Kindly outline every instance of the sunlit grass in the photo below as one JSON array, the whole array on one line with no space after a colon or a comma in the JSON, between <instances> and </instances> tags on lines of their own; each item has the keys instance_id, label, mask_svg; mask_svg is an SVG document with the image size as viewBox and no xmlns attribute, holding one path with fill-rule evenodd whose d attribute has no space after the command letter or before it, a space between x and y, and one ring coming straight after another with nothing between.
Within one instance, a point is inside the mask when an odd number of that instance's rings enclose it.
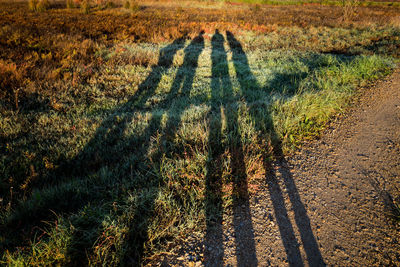
<instances>
[{"instance_id":1,"label":"sunlit grass","mask_svg":"<svg viewBox=\"0 0 400 267\"><path fill-rule=\"evenodd\" d=\"M137 261L142 253L155 253L168 240L191 231L200 229L204 222L204 181L207 171L208 151L213 146L223 149L220 163L223 167L222 178L227 187L232 182L230 150L233 144L242 143L248 179L255 183L264 171L259 159L266 154L272 157L270 144L280 139L286 152L301 144L302 140L318 135L327 121L345 107L357 87L388 73L393 66L392 60L381 56L346 56L282 49L269 50L253 48L235 56L235 50L226 43L228 76L223 78L232 83L232 95L222 95L217 107L212 97L211 44L206 39L204 48L195 45L189 50L181 50L190 43L178 47L170 68L159 66L160 80L150 95L130 99L154 69L156 51L164 48L147 45L127 44L118 52L113 48L103 49L98 55L104 63L79 88L74 97L69 94L60 95L57 100L65 109L42 109L22 114L3 112L0 127L6 147L1 159L1 167L10 184L21 185L13 195L20 195L22 202L11 209L4 209L3 222L8 228L29 221L44 220L62 225L34 238L32 249L22 253L5 253L3 260L9 263L42 261L67 263L81 261L115 263L132 260ZM222 111L220 139L223 144L215 144L209 139L210 129L218 118L214 108ZM232 135L228 127L231 112L236 112L240 136ZM5 248L17 241L18 237L2 236ZM249 71L254 78L243 81L238 78L238 74ZM191 62L185 55L195 53L200 48L201 54ZM232 203L229 190L224 197L226 208ZM26 133L23 125L30 121L35 121ZM185 80L192 75L192 83L182 87ZM17 201L9 195L4 201ZM181 84L174 85L180 76L183 80ZM7 192L7 184L3 184L2 192ZM81 246L87 250L84 254L79 250ZM60 235L69 244L60 242Z\"/></svg>"},{"instance_id":2,"label":"sunlit grass","mask_svg":"<svg viewBox=\"0 0 400 267\"><path fill-rule=\"evenodd\" d=\"M242 150L246 177L250 184L258 184L265 174L263 159L272 160L277 147L288 155L304 141L318 136L332 117L344 110L359 87L390 73L398 56L399 30L396 25L359 25L354 28L344 27L263 25L260 10L249 8L261 23L245 24L239 13L227 17L229 23L219 20L219 8L201 17L194 10L192 18L179 8L163 13L153 7L135 12L108 11L96 10L84 16L79 9L62 10L74 20L77 13L81 16L73 28L64 27L57 15L54 24L38 29L45 37L38 37L32 27L21 24L7 24L0 27L0 86L0 166L1 180L0 247L2 263L13 265L72 265L81 264L100 265L137 264L162 251L178 240L205 229L205 219L206 178L213 166L220 169L224 209L230 209L236 197L232 193L238 151ZM135 25L117 27L120 23L106 23L118 19L126 15ZM225 42L217 49L213 38L218 27ZM86 27L91 16L103 16L105 22ZM202 17L214 22L200 38L199 30L210 23ZM177 30L176 24L183 18L186 24ZM234 31L228 39L225 30ZM57 35L58 27L66 32ZM216 75L222 82L217 87Z\"/></svg>"}]
</instances>

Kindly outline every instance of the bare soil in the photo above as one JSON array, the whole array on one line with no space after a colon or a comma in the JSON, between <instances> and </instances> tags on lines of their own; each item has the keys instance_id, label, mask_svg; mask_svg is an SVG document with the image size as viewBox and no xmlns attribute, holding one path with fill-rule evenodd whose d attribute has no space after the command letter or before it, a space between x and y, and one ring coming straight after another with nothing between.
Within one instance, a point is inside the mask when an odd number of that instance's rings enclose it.
<instances>
[{"instance_id":1,"label":"bare soil","mask_svg":"<svg viewBox=\"0 0 400 267\"><path fill-rule=\"evenodd\" d=\"M181 247L177 247L159 263L164 266L175 265L204 266L322 266L326 265L345 266L400 266L400 226L393 217L396 212L395 205L400 203L400 72L398 69L388 78L360 91L351 108L336 118L327 128L320 138L304 145L303 148L290 157L275 161L272 165L257 193L250 196L249 202L238 205L225 214L222 228L218 227L211 233L193 237Z\"/></svg>"}]
</instances>

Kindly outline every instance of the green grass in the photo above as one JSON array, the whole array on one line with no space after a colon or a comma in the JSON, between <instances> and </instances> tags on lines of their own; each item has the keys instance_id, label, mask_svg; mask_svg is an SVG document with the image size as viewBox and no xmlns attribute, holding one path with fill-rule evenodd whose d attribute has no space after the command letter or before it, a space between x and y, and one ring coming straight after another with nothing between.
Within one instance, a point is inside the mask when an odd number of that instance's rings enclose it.
<instances>
[{"instance_id":1,"label":"green grass","mask_svg":"<svg viewBox=\"0 0 400 267\"><path fill-rule=\"evenodd\" d=\"M0 136L1 140L0 169L5 178L0 185L2 195L0 251L4 251L1 261L6 264L17 265L41 264L45 265L82 263L96 265L136 264L165 249L166 245L204 228L207 220L214 220L210 214L221 212L217 208L206 204L216 194L222 194L223 209L231 208L235 195L231 190L240 172L244 173L249 183L258 183L265 172L263 162L278 156L277 152L290 153L305 140L316 137L332 117L344 109L359 87L390 73L395 61L386 50L375 54L369 50L370 39L376 36L397 36L398 30L393 28L368 30L316 29L298 35L297 43L284 38L302 29L282 27L279 34L272 33L264 36L247 33L240 37L227 34L206 35L203 42L199 36L195 41L180 39L171 44L120 44L116 47L101 48L96 53L96 62L102 62L93 68L77 66L75 71L83 77L75 85L65 84L65 90L50 101L43 96L35 100L36 105L19 112L3 109L0 114ZM215 175L220 179L222 192L213 192L207 184L209 177ZM326 36L346 36L341 45ZM310 43L308 34L318 36L319 42ZM341 54L327 53L334 50L346 51Z\"/></svg>"}]
</instances>

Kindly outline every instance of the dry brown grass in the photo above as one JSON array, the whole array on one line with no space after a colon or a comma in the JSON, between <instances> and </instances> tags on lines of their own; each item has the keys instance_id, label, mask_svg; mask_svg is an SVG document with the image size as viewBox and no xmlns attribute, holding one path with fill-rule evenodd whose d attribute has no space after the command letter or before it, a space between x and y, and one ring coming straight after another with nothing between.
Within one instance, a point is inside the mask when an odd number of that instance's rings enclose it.
<instances>
[{"instance_id":1,"label":"dry brown grass","mask_svg":"<svg viewBox=\"0 0 400 267\"><path fill-rule=\"evenodd\" d=\"M28 6L31 11L38 12L42 12L50 8L50 2L47 0L29 0L28 2Z\"/></svg>"},{"instance_id":2,"label":"dry brown grass","mask_svg":"<svg viewBox=\"0 0 400 267\"><path fill-rule=\"evenodd\" d=\"M44 254L31 257L37 265L39 258L48 259L48 253L71 257L67 252L57 252L63 245L60 240L77 251L77 255L93 262L104 262L113 258L114 249L121 255L119 245L130 248L143 247L142 241L125 240L126 230L147 229L146 225L136 224L135 210L122 219L122 224L101 229L102 222L110 213L109 207L116 212L114 201L119 201L121 192L127 193L124 188L135 188L130 178L127 187L112 172L119 173L119 166L113 160L122 157L130 160L131 153L113 151L114 145L100 145L106 143L121 142L121 151L129 151L137 145L132 143L122 144L127 139L140 144L151 136L151 142L143 146L150 163L163 164L162 182L166 184L165 196L173 195L180 203L190 199L196 199L190 207L201 205L204 192L202 176L207 156L204 148L209 135L207 119L199 123L199 110L190 108L182 116L182 111L191 100L180 98L171 105L168 90L177 80L178 74L193 73L193 67L186 64L185 53L191 53L186 44L204 29L205 56L200 56L195 78L200 95L209 94L212 45L210 41L216 30L232 32L242 43L250 62L260 58L261 65L254 63L256 78L266 82L268 88L285 91L288 87L295 92L300 86L295 79L308 86L314 76L341 79L343 73L355 73L352 77L380 77L359 67L365 65L368 71L377 66L384 70L383 59L348 66L334 55L325 56L322 52L348 54L364 53L370 55L380 49L380 44L398 49L398 34L391 29L374 27L396 17L399 10L384 8L359 8L357 17L350 23L342 23L342 7L312 6L256 6L237 4L186 2L139 2L139 7L134 13L122 7L107 8L107 1L91 1L90 14L83 14L80 8L81 0L73 0L75 8L67 9L64 0L41 14L28 11L27 3L0 2L0 111L3 132L0 136L0 166L7 180L0 184L0 191L3 198L0 207L10 212L22 200L29 198L34 189L48 184L48 177L61 173L72 182L53 181L63 187L55 186L43 202L46 206L37 206L36 198L16 217L29 224L26 229L37 225L28 219L31 213L42 221L49 219L48 210L70 215L63 205L74 206L67 200L69 189L86 188L86 178L69 177L69 169L79 169L94 173L104 166L110 166L110 172L100 177L111 177L117 191L105 199L101 192L110 193L108 180L98 181L89 177L88 194L84 193L74 202L82 213L72 215L77 232L90 237L83 243L87 250L81 250L80 240L68 240L76 234L70 233L67 226L63 239L57 236L48 248L41 248ZM141 207L146 207L148 202L155 203L154 212L166 215L164 203L169 203L170 216L156 217L160 221L149 228L148 256L158 250L158 238L161 244L166 237L177 236L176 230L165 230L183 217L175 213L177 203L166 198L154 201L152 194L160 189L150 182L149 191L140 189L140 198L146 200ZM243 150L247 174L250 181L264 175L261 147L272 148L272 140L258 141L255 129L243 122L248 142ZM125 128L124 123L131 120L131 114L124 102L148 85L155 88L159 83L162 90L144 98L148 100L133 119L125 140L123 135L114 137L103 136L102 129ZM282 111L278 121L286 122L288 118L308 118L300 123L302 128L288 127L281 130L284 141L304 138L301 131L318 128L306 122L314 110L303 109L301 116L286 115L291 106L277 106ZM0 250L4 247L30 249L29 239L35 238L30 230L22 231L20 225L12 224L20 235L15 237L15 244L6 237L10 231L1 225ZM180 125L179 118L184 117L187 126L160 133L153 125L147 130L146 121L158 120L163 103L174 108L166 111L173 125ZM227 185L222 188L225 199L231 198L233 170L230 159L223 166L222 176ZM229 158L238 159L241 152L234 146L221 152L217 160ZM89 227L79 225L81 218L85 225L88 221L83 208L88 203L101 210L90 215ZM164 136L168 143L166 153L171 153L171 158L161 159ZM129 170L124 168L119 177L131 177L137 170L131 166ZM236 60L245 67L249 63L245 54ZM162 51L173 54L173 63L163 56ZM268 73L263 70L285 69L283 73ZM196 210L192 225L197 224L200 206ZM245 121L258 121L262 125L265 115ZM249 99L265 99L249 91ZM269 89L262 91L266 99L270 97ZM37 241L46 244L43 237L39 233ZM132 161L136 162L134 155L142 153L132 152ZM143 172L150 166L145 161ZM372 27L358 31L351 27L363 28ZM163 82L155 81L159 74ZM304 106L311 106L306 98ZM153 43L170 43L165 46ZM248 105L258 108L258 103ZM300 66L299 72L291 73ZM157 111L149 114L148 109ZM230 100L223 105L230 106ZM187 197L189 191L194 197ZM303 76L304 68L308 76Z\"/></svg>"},{"instance_id":3,"label":"dry brown grass","mask_svg":"<svg viewBox=\"0 0 400 267\"><path fill-rule=\"evenodd\" d=\"M395 16L390 19L390 24L394 26L395 27L400 27L400 14L397 16Z\"/></svg>"},{"instance_id":4,"label":"dry brown grass","mask_svg":"<svg viewBox=\"0 0 400 267\"><path fill-rule=\"evenodd\" d=\"M215 29L228 30L238 35L244 30L262 33L274 32L279 26L299 26L305 28L317 26L369 27L372 25L385 24L389 21L398 24L398 9L379 7L370 8L358 7L356 16L350 22L342 22L343 12L342 7L312 6L272 6L212 3L204 4L199 8L200 4L196 2L162 1L154 2L148 1L140 2L140 8L135 1L129 1L129 8L135 12L128 12L123 8L107 9L96 7L96 2L92 8L89 1L74 0L74 7L81 5L84 13L92 13L83 15L79 9L65 9L66 3L54 3L52 9L40 13L28 12L26 3L0 2L0 9L4 11L0 17L0 58L10 66L8 73L13 73L10 68L14 65L16 70L23 69L26 73L23 78L23 83L31 85L23 87L43 92L50 88L44 83L61 79L65 80L74 79L78 81L82 75L70 71L73 66L97 65L94 54L99 48L114 45L119 42L150 42L155 43L168 42L184 36L191 38L204 29L206 34L213 34ZM17 108L18 104L10 92L16 89L9 89L9 93L1 95L13 106ZM16 83L11 88L17 88L22 81L17 82L15 78L10 78L7 83ZM154 64L154 61L134 59L135 63L143 60L143 64ZM24 101L25 92L18 92L19 101ZM35 1L36 7L42 3L47 6L48 0ZM103 1L97 5L107 3Z\"/></svg>"},{"instance_id":5,"label":"dry brown grass","mask_svg":"<svg viewBox=\"0 0 400 267\"><path fill-rule=\"evenodd\" d=\"M23 83L23 72L17 68L15 63L6 62L0 59L0 98L4 98L8 100L9 103L12 103L16 110L19 108L19 93L20 87Z\"/></svg>"}]
</instances>

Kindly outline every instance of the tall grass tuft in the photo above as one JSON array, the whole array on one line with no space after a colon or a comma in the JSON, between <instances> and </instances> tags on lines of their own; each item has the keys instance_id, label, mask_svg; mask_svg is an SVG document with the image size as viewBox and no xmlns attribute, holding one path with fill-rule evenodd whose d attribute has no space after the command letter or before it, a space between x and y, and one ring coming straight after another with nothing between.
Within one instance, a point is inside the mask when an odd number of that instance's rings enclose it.
<instances>
[{"instance_id":1,"label":"tall grass tuft","mask_svg":"<svg viewBox=\"0 0 400 267\"><path fill-rule=\"evenodd\" d=\"M69 9L71 9L75 7L74 2L73 0L66 0L66 7Z\"/></svg>"},{"instance_id":2,"label":"tall grass tuft","mask_svg":"<svg viewBox=\"0 0 400 267\"><path fill-rule=\"evenodd\" d=\"M28 4L29 8L29 10L36 12L42 12L50 8L50 2L47 0L29 0Z\"/></svg>"},{"instance_id":3,"label":"tall grass tuft","mask_svg":"<svg viewBox=\"0 0 400 267\"><path fill-rule=\"evenodd\" d=\"M37 12L42 12L50 8L50 2L47 0L39 0L37 7Z\"/></svg>"},{"instance_id":4,"label":"tall grass tuft","mask_svg":"<svg viewBox=\"0 0 400 267\"><path fill-rule=\"evenodd\" d=\"M105 4L105 8L107 9L111 9L116 7L116 4L112 1L107 1Z\"/></svg>"},{"instance_id":5,"label":"tall grass tuft","mask_svg":"<svg viewBox=\"0 0 400 267\"><path fill-rule=\"evenodd\" d=\"M125 8L130 10L134 12L135 12L139 11L140 7L138 3L134 0L127 0L124 4L124 6Z\"/></svg>"},{"instance_id":6,"label":"tall grass tuft","mask_svg":"<svg viewBox=\"0 0 400 267\"><path fill-rule=\"evenodd\" d=\"M129 9L130 8L130 4L129 0L126 0L124 3L123 7L126 9Z\"/></svg>"},{"instance_id":7,"label":"tall grass tuft","mask_svg":"<svg viewBox=\"0 0 400 267\"><path fill-rule=\"evenodd\" d=\"M36 12L37 4L38 4L38 0L29 0L28 4L29 10Z\"/></svg>"},{"instance_id":8,"label":"tall grass tuft","mask_svg":"<svg viewBox=\"0 0 400 267\"><path fill-rule=\"evenodd\" d=\"M357 9L360 3L359 4L359 0L342 0L342 1L343 21L348 22L352 20L356 17L357 13Z\"/></svg>"},{"instance_id":9,"label":"tall grass tuft","mask_svg":"<svg viewBox=\"0 0 400 267\"><path fill-rule=\"evenodd\" d=\"M90 12L90 4L89 0L84 0L83 2L82 0L81 6L80 6L83 13L85 14L89 14Z\"/></svg>"},{"instance_id":10,"label":"tall grass tuft","mask_svg":"<svg viewBox=\"0 0 400 267\"><path fill-rule=\"evenodd\" d=\"M23 75L20 70L18 70L16 63L11 63L0 60L0 98L6 99L8 103L12 104L17 111L19 107L19 94L20 86L22 85Z\"/></svg>"}]
</instances>

